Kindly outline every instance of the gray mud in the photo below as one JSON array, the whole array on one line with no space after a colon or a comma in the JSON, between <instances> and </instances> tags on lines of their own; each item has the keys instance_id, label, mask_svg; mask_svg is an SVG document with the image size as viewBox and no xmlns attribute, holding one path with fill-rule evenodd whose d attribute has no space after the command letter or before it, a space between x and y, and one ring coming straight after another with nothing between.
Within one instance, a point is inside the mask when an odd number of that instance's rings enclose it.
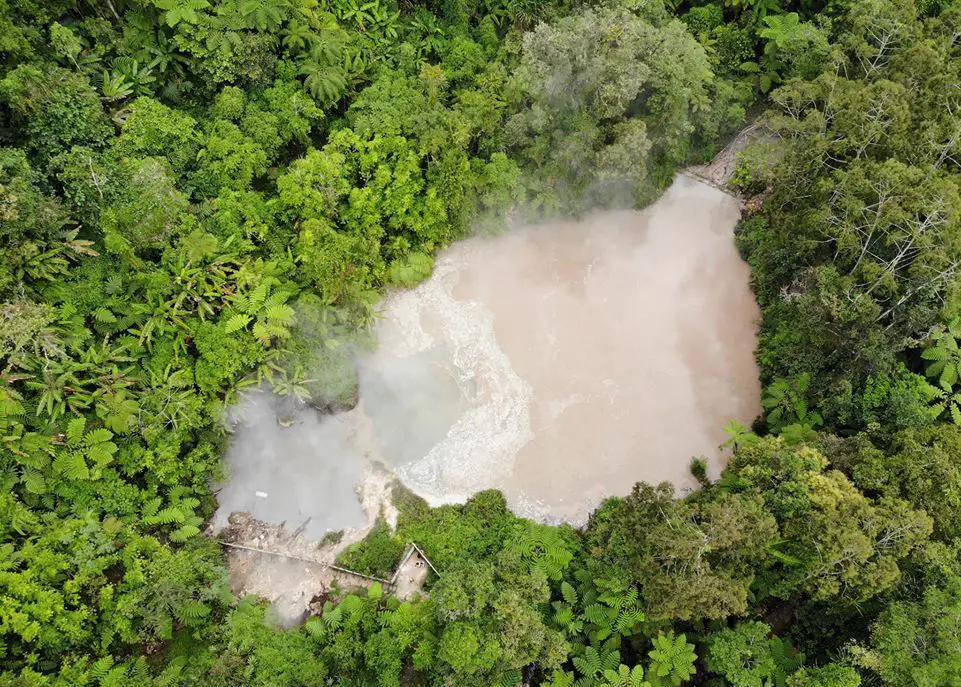
<instances>
[{"instance_id":1,"label":"gray mud","mask_svg":"<svg viewBox=\"0 0 961 687\"><path fill-rule=\"evenodd\" d=\"M233 432L225 460L228 479L218 492L219 507L212 522L217 531L226 525L231 512L247 512L258 520L275 524L286 523L288 531L301 530L305 538L320 539L326 532L361 526L364 521L364 514L357 491L367 464L350 425L342 415L323 415L291 398L281 398L265 393L250 394L232 413Z\"/></svg>"}]
</instances>

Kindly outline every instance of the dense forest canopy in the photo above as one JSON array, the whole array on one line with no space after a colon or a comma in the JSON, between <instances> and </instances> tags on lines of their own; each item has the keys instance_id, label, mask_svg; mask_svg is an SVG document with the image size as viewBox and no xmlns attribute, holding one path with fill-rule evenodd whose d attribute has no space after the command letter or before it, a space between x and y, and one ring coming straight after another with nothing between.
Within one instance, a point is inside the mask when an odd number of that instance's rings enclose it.
<instances>
[{"instance_id":1,"label":"dense forest canopy","mask_svg":"<svg viewBox=\"0 0 961 687\"><path fill-rule=\"evenodd\" d=\"M961 685L961 3L956 0L608 0L603 2L510 0L0 0L0 661L0 686L462 685L824 687ZM482 492L463 505L431 509L410 494L401 499L397 532L381 527L348 553L355 568L390 570L406 541L416 540L444 572L423 600L398 602L379 588L338 598L300 629L278 630L256 600L232 598L219 545L200 532L215 505L210 485L221 473L224 409L261 384L329 410L353 405L357 385L346 339L363 346L382 288L413 285L431 273L435 251L472 230L497 231L511 214L533 218L648 202L664 189L679 166L708 159L750 118L766 135L741 157L734 183L751 200L737 235L763 315L758 348L765 413L752 428L730 424L730 464L720 480L679 501L669 486L637 485L629 496L606 501L583 530L536 524L512 515L498 492Z\"/></svg>"}]
</instances>

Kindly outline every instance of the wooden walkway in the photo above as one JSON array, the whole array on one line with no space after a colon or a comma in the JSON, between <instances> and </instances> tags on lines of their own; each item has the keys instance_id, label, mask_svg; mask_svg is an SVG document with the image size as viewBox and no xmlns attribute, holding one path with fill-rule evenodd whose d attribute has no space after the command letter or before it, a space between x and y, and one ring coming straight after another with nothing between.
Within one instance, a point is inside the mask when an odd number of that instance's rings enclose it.
<instances>
[{"instance_id":1,"label":"wooden walkway","mask_svg":"<svg viewBox=\"0 0 961 687\"><path fill-rule=\"evenodd\" d=\"M221 545L229 548L295 560L321 566L337 572L362 579L369 583L377 582L392 589L396 586L397 578L403 566L415 552L422 558L436 575L440 576L439 572L420 548L413 542L408 543L404 553L398 563L390 580L365 574L326 562L305 557L289 554L218 540Z\"/></svg>"}]
</instances>

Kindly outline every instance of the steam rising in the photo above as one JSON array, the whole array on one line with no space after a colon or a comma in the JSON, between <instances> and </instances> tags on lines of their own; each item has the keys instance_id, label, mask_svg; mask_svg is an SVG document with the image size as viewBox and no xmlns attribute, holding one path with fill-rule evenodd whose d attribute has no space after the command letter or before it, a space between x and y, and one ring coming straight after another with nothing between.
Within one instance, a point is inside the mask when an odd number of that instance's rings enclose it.
<instances>
[{"instance_id":1,"label":"steam rising","mask_svg":"<svg viewBox=\"0 0 961 687\"><path fill-rule=\"evenodd\" d=\"M365 465L359 446L353 437L351 424L342 416L325 416L291 397L278 397L262 391L251 395L233 413L234 432L226 458L229 480L218 494L219 508L214 519L215 529L224 527L231 512L249 512L257 519L275 524L286 522L289 530L301 529L305 537L319 540L327 531L359 526L363 521L363 512L356 493Z\"/></svg>"}]
</instances>

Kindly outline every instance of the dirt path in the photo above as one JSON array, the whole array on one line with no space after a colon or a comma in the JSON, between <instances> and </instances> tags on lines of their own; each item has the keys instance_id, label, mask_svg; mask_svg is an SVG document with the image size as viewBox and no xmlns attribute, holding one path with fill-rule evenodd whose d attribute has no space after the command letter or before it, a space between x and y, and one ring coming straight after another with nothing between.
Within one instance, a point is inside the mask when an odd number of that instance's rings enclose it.
<instances>
[{"instance_id":1,"label":"dirt path","mask_svg":"<svg viewBox=\"0 0 961 687\"><path fill-rule=\"evenodd\" d=\"M765 133L758 124L751 124L743 130L720 151L710 163L687 168L683 171L725 192L729 192L729 184L735 172L737 154L742 151L751 143L765 136Z\"/></svg>"}]
</instances>

